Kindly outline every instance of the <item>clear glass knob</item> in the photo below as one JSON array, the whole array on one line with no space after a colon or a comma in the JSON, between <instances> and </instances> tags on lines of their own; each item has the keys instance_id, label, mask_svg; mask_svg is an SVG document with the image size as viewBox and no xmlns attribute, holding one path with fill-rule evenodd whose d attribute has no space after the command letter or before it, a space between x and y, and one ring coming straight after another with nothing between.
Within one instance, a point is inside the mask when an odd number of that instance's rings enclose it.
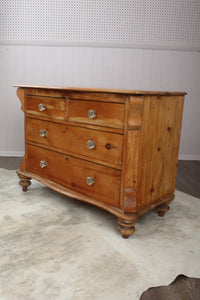
<instances>
[{"instance_id":1,"label":"clear glass knob","mask_svg":"<svg viewBox=\"0 0 200 300\"><path fill-rule=\"evenodd\" d=\"M40 167L43 168L47 167L47 162L42 160L41 162L40 160Z\"/></svg>"},{"instance_id":2,"label":"clear glass knob","mask_svg":"<svg viewBox=\"0 0 200 300\"><path fill-rule=\"evenodd\" d=\"M39 106L39 111L41 111L41 112L46 110L47 109L45 105L46 104L39 104L38 108Z\"/></svg>"},{"instance_id":3,"label":"clear glass knob","mask_svg":"<svg viewBox=\"0 0 200 300\"><path fill-rule=\"evenodd\" d=\"M92 177L87 177L86 181L88 185L93 185L95 183L95 179Z\"/></svg>"},{"instance_id":4,"label":"clear glass knob","mask_svg":"<svg viewBox=\"0 0 200 300\"><path fill-rule=\"evenodd\" d=\"M92 119L96 118L97 114L96 113L93 109L90 109L88 112L88 116L91 120Z\"/></svg>"},{"instance_id":5,"label":"clear glass knob","mask_svg":"<svg viewBox=\"0 0 200 300\"><path fill-rule=\"evenodd\" d=\"M96 146L94 141L90 140L88 140L87 143L87 148L90 149L94 149Z\"/></svg>"},{"instance_id":6,"label":"clear glass knob","mask_svg":"<svg viewBox=\"0 0 200 300\"><path fill-rule=\"evenodd\" d=\"M45 137L47 134L46 130L45 129L41 129L40 131L40 135L41 137Z\"/></svg>"}]
</instances>

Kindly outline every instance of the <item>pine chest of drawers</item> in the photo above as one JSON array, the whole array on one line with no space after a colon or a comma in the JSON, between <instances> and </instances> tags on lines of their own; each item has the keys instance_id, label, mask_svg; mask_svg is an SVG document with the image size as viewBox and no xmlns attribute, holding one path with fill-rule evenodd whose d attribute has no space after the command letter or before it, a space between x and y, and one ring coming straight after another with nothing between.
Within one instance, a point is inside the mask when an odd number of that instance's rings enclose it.
<instances>
[{"instance_id":1,"label":"pine chest of drawers","mask_svg":"<svg viewBox=\"0 0 200 300\"><path fill-rule=\"evenodd\" d=\"M21 102L21 107L25 114L25 154L20 168L17 172L24 192L31 183L30 179L35 179L56 191L63 194L92 204L107 210L118 218L118 230L125 239L134 232L137 219L140 215L151 209L155 208L161 217L169 208L169 203L173 200L176 180L177 165L184 97L185 93L152 92L71 88L59 87L31 86L18 86L17 94Z\"/></svg>"}]
</instances>

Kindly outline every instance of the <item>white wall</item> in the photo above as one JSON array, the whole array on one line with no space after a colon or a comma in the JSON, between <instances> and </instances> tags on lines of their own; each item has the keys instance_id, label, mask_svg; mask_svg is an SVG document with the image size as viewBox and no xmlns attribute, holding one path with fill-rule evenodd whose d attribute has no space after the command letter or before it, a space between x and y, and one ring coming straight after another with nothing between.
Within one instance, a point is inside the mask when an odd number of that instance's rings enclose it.
<instances>
[{"instance_id":1,"label":"white wall","mask_svg":"<svg viewBox=\"0 0 200 300\"><path fill-rule=\"evenodd\" d=\"M86 87L130 89L151 90L182 91L186 91L187 93L184 111L180 152L180 159L200 159L200 116L200 53L179 51L105 48L67 47L35 46L12 46L0 45L0 52L0 155L22 155L24 147L23 136L23 114L20 109L20 103L16 95L16 89L11 86L14 84L20 84L54 85Z\"/></svg>"}]
</instances>

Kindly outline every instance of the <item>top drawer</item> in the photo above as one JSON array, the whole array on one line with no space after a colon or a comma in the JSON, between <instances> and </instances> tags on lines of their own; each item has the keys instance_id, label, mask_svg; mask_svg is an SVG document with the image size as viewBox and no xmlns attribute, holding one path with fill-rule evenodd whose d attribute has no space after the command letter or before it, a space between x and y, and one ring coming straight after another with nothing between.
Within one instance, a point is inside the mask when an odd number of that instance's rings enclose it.
<instances>
[{"instance_id":1,"label":"top drawer","mask_svg":"<svg viewBox=\"0 0 200 300\"><path fill-rule=\"evenodd\" d=\"M70 121L89 124L117 128L123 129L124 115L124 104L94 101L88 100L90 101L82 100L68 100L68 120Z\"/></svg>"},{"instance_id":2,"label":"top drawer","mask_svg":"<svg viewBox=\"0 0 200 300\"><path fill-rule=\"evenodd\" d=\"M60 98L43 97L31 96L27 96L26 99L26 112L30 114L42 116L50 117L52 118L64 120L65 102L65 100Z\"/></svg>"}]
</instances>

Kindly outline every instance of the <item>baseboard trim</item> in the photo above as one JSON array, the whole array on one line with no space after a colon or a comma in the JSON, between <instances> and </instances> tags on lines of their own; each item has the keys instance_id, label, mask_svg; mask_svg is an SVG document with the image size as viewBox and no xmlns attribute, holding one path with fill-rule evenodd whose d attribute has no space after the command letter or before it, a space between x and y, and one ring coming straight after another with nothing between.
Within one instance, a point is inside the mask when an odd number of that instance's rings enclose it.
<instances>
[{"instance_id":1,"label":"baseboard trim","mask_svg":"<svg viewBox=\"0 0 200 300\"><path fill-rule=\"evenodd\" d=\"M12 157L22 157L24 155L24 151L0 151L0 156L5 156L10 157L14 156Z\"/></svg>"},{"instance_id":2,"label":"baseboard trim","mask_svg":"<svg viewBox=\"0 0 200 300\"><path fill-rule=\"evenodd\" d=\"M179 158L177 159L182 160L200 160L200 155L191 155L187 154L189 155L185 154L187 155L182 154L184 155L179 155Z\"/></svg>"}]
</instances>

